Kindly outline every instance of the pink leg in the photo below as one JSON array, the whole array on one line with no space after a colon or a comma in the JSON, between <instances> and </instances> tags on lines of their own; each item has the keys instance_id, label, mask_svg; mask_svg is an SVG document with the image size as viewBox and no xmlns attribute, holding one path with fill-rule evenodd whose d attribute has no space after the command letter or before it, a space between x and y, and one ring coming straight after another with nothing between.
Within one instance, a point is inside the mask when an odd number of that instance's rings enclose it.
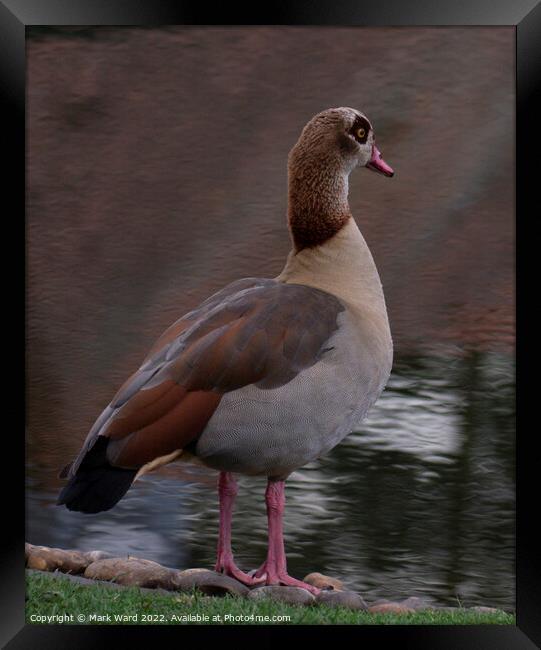
<instances>
[{"instance_id":1,"label":"pink leg","mask_svg":"<svg viewBox=\"0 0 541 650\"><path fill-rule=\"evenodd\" d=\"M316 595L321 591L317 588L289 576L287 570L285 551L284 547L282 518L285 507L285 481L274 481L269 479L265 495L267 508L268 524L268 534L269 538L267 559L261 567L255 573L256 578L265 578L266 585L275 585L279 584L304 588Z\"/></svg>"},{"instance_id":2,"label":"pink leg","mask_svg":"<svg viewBox=\"0 0 541 650\"><path fill-rule=\"evenodd\" d=\"M218 485L220 508L220 522L217 555L217 559L215 567L215 571L223 573L232 577L247 585L252 585L261 584L264 580L252 577L240 570L236 565L234 561L231 545L231 526L233 506L238 490L237 483L232 473L225 472L221 472L219 478Z\"/></svg>"}]
</instances>

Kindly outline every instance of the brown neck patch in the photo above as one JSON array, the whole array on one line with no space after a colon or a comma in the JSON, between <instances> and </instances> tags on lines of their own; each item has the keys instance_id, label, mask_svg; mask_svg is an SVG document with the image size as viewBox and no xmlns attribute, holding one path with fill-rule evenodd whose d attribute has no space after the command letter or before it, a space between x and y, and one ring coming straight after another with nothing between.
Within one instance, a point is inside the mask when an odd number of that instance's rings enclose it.
<instances>
[{"instance_id":1,"label":"brown neck patch","mask_svg":"<svg viewBox=\"0 0 541 650\"><path fill-rule=\"evenodd\" d=\"M296 251L321 245L336 234L348 221L351 216L348 201L348 182L347 173L340 167L339 160L329 158L317 158L315 163L309 158L303 161L291 160L289 178L288 222Z\"/></svg>"},{"instance_id":2,"label":"brown neck patch","mask_svg":"<svg viewBox=\"0 0 541 650\"><path fill-rule=\"evenodd\" d=\"M344 227L351 217L349 211L331 214L316 214L309 210L297 210L289 213L289 225L295 249L298 252L307 248L311 248L322 245Z\"/></svg>"}]
</instances>

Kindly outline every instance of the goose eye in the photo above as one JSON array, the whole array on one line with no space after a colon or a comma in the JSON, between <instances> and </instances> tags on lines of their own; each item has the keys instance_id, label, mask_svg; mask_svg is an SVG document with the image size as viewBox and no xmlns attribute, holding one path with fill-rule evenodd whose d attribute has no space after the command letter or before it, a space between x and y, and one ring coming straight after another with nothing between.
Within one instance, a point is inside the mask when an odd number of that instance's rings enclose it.
<instances>
[{"instance_id":1,"label":"goose eye","mask_svg":"<svg viewBox=\"0 0 541 650\"><path fill-rule=\"evenodd\" d=\"M366 133L366 131L364 127L361 127L357 129L356 134L359 139L361 139L365 137Z\"/></svg>"}]
</instances>

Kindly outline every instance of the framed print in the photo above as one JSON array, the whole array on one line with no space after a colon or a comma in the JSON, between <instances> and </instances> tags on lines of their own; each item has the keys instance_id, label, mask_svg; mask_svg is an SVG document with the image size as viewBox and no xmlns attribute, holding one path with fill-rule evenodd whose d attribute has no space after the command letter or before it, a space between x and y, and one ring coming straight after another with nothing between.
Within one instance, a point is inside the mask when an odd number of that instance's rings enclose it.
<instances>
[{"instance_id":1,"label":"framed print","mask_svg":"<svg viewBox=\"0 0 541 650\"><path fill-rule=\"evenodd\" d=\"M520 315L521 223L526 222L537 164L532 158L539 102L541 9L535 2L404 7L401 3L289 3L287 8L207 14L193 3L74 3L1 0L2 89L10 154L6 190L25 213L25 438L13 436L6 494L22 493L6 536L2 639L7 648L89 646L178 631L192 640L257 640L269 646L289 637L354 633L360 641L402 643L415 648L534 648L540 646L538 555L528 495L535 494L529 436L517 427L527 402L516 394L516 366L520 356Z\"/></svg>"}]
</instances>

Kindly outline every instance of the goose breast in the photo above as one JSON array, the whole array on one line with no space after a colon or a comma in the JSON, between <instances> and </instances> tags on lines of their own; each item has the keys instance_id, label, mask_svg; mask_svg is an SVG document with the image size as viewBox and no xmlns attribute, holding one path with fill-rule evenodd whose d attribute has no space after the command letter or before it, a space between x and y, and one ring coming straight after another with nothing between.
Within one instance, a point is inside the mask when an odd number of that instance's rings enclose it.
<instances>
[{"instance_id":1,"label":"goose breast","mask_svg":"<svg viewBox=\"0 0 541 650\"><path fill-rule=\"evenodd\" d=\"M197 457L207 465L216 469L253 475L284 477L299 467L317 458L331 449L356 428L382 392L390 372L391 360L388 351L375 345L372 323L345 309L337 317L337 328L325 345L325 351L316 363L300 372L287 384L268 389L252 384L226 394L198 440L194 450Z\"/></svg>"}]
</instances>

